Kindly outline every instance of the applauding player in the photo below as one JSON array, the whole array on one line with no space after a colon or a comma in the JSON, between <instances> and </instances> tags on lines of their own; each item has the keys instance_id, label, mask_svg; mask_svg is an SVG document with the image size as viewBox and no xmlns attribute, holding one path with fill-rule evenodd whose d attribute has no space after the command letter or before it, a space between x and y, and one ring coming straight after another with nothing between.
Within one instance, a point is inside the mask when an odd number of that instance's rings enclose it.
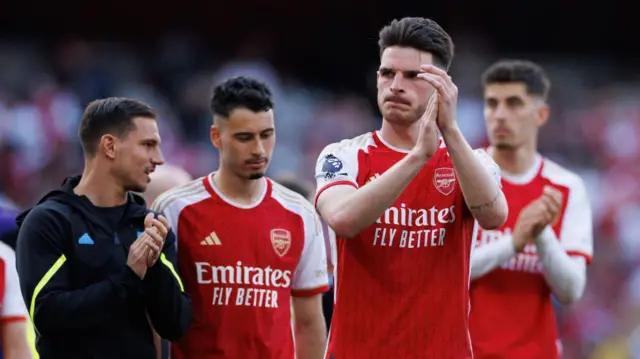
<instances>
[{"instance_id":1,"label":"applauding player","mask_svg":"<svg viewBox=\"0 0 640 359\"><path fill-rule=\"evenodd\" d=\"M485 228L499 228L506 219L507 205L499 185L499 169L485 151L474 152L463 137L456 121L457 89L447 71L453 56L453 44L448 34L434 21L422 18L406 18L393 22L380 32L380 67L377 74L378 102L383 118L381 130L327 146L319 156L316 171L318 188L315 201L318 211L337 235L338 258L335 275L336 304L332 320L327 358L472 358L467 321L469 309L469 262L475 219Z\"/></svg>"},{"instance_id":2,"label":"applauding player","mask_svg":"<svg viewBox=\"0 0 640 359\"><path fill-rule=\"evenodd\" d=\"M193 302L194 314L193 322L186 336L172 346L172 359L194 358L203 359L215 358L308 359L322 358L325 347L326 328L322 314L321 294L329 289L325 249L320 220L308 200L264 176L275 144L273 105L270 91L263 83L239 76L222 83L214 89L211 105L214 121L210 134L212 143L220 151L220 167L216 172L166 192L154 202L153 208L166 214L178 238L178 264ZM295 313L295 322L292 326L291 306Z\"/></svg>"},{"instance_id":3,"label":"applauding player","mask_svg":"<svg viewBox=\"0 0 640 359\"><path fill-rule=\"evenodd\" d=\"M536 64L526 61L507 60L498 62L489 68L483 75L486 123L491 144L490 152L503 171L502 185L509 204L510 213L505 225L496 230L480 230L472 258L471 312L470 321L475 358L556 358L560 357L554 312L550 295L554 294L560 302L569 303L581 298L586 282L586 265L592 257L592 231L590 207L583 182L576 174L537 154L538 129L548 120L549 110L546 100L550 84L545 72Z\"/></svg>"}]
</instances>

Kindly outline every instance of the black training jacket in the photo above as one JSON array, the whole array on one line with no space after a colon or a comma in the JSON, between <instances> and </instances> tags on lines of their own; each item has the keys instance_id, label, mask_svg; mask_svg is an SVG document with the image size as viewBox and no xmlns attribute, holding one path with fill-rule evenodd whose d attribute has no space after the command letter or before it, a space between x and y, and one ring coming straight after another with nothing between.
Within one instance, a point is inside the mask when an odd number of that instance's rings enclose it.
<instances>
[{"instance_id":1,"label":"black training jacket","mask_svg":"<svg viewBox=\"0 0 640 359\"><path fill-rule=\"evenodd\" d=\"M35 207L19 216L17 220L19 227L16 259L22 293L37 334L36 347L41 359L74 359L79 358L138 359L155 358L155 351L147 313L155 329L162 337L172 341L185 334L191 319L191 305L177 272L175 238L171 231L167 236L161 257L141 280L126 264L129 247L144 229L144 217L149 211L141 197L130 193L122 218L115 232L97 212L97 208L84 196L76 196L72 191L81 177L66 178L61 189L50 192Z\"/></svg>"}]
</instances>

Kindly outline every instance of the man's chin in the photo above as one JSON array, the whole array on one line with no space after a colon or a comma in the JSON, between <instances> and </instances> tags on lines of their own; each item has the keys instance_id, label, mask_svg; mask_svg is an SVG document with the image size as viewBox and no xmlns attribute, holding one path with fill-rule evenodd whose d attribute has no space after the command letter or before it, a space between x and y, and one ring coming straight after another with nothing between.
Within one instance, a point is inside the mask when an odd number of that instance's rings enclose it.
<instances>
[{"instance_id":1,"label":"man's chin","mask_svg":"<svg viewBox=\"0 0 640 359\"><path fill-rule=\"evenodd\" d=\"M266 175L265 174L264 172L255 172L250 174L249 174L247 178L250 180L257 180L262 178Z\"/></svg>"},{"instance_id":2,"label":"man's chin","mask_svg":"<svg viewBox=\"0 0 640 359\"><path fill-rule=\"evenodd\" d=\"M401 111L393 109L394 110L388 110L383 112L384 119L389 122L394 123L404 123L406 124L415 122L418 118L408 111Z\"/></svg>"},{"instance_id":3,"label":"man's chin","mask_svg":"<svg viewBox=\"0 0 640 359\"><path fill-rule=\"evenodd\" d=\"M493 144L493 147L497 150L501 150L505 151L510 150L514 150L515 148L515 146L510 143L506 142L497 142Z\"/></svg>"},{"instance_id":4,"label":"man's chin","mask_svg":"<svg viewBox=\"0 0 640 359\"><path fill-rule=\"evenodd\" d=\"M146 183L144 184L132 184L127 187L127 191L139 193L140 194L145 192L148 186L148 184Z\"/></svg>"}]
</instances>

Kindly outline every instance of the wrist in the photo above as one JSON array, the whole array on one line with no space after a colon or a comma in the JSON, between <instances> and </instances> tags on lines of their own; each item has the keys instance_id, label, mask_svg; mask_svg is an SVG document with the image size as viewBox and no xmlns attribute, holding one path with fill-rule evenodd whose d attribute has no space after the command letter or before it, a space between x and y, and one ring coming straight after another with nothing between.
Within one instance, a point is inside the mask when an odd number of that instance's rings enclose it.
<instances>
[{"instance_id":1,"label":"wrist","mask_svg":"<svg viewBox=\"0 0 640 359\"><path fill-rule=\"evenodd\" d=\"M422 168L428 161L431 157L425 153L421 153L421 152L414 149L409 152L405 158L405 160L410 166L414 166L418 168Z\"/></svg>"},{"instance_id":2,"label":"wrist","mask_svg":"<svg viewBox=\"0 0 640 359\"><path fill-rule=\"evenodd\" d=\"M449 125L443 126L439 126L438 128L440 132L445 140L461 136L461 131L456 121L454 123Z\"/></svg>"},{"instance_id":3,"label":"wrist","mask_svg":"<svg viewBox=\"0 0 640 359\"><path fill-rule=\"evenodd\" d=\"M527 241L523 240L520 236L514 234L512 237L512 242L515 253L521 253L524 249L526 246Z\"/></svg>"}]
</instances>

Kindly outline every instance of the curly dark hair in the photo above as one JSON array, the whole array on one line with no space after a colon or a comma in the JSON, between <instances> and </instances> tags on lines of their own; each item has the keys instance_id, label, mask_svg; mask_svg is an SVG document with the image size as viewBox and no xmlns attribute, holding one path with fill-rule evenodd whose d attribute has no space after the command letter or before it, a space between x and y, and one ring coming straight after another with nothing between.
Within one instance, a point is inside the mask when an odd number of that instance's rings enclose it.
<instances>
[{"instance_id":1,"label":"curly dark hair","mask_svg":"<svg viewBox=\"0 0 640 359\"><path fill-rule=\"evenodd\" d=\"M234 109L243 108L256 112L267 111L273 108L273 101L271 92L267 85L255 79L242 76L238 76L226 80L220 84L214 87L212 97L210 103L210 108L214 116L219 116L227 118Z\"/></svg>"}]
</instances>

